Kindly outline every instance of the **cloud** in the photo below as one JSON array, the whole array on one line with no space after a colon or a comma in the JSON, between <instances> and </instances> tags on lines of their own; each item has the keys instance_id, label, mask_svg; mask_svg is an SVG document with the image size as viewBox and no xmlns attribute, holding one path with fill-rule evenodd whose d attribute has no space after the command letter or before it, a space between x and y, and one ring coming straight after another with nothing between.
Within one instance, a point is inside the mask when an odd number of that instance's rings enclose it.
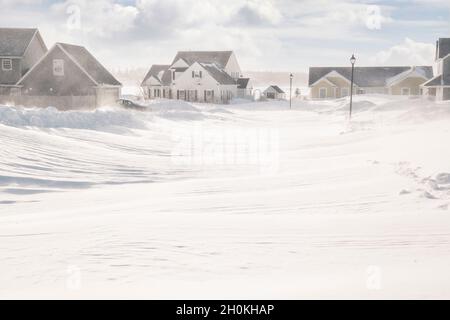
<instances>
[{"instance_id":1,"label":"cloud","mask_svg":"<svg viewBox=\"0 0 450 320\"><path fill-rule=\"evenodd\" d=\"M135 20L138 14L138 10L133 6L127 6L116 3L112 0L98 0L94 1L82 0L68 0L61 3L53 4L50 9L54 16L59 17L64 26L62 26L66 31L79 32L88 35L108 38L112 37L117 33L123 33L131 30L134 26Z\"/></svg>"},{"instance_id":2,"label":"cloud","mask_svg":"<svg viewBox=\"0 0 450 320\"><path fill-rule=\"evenodd\" d=\"M234 17L232 17L230 23L247 26L264 26L277 25L281 20L283 16L273 1L263 0L251 0L246 3L239 9Z\"/></svg>"},{"instance_id":3,"label":"cloud","mask_svg":"<svg viewBox=\"0 0 450 320\"><path fill-rule=\"evenodd\" d=\"M386 50L378 52L371 60L372 63L378 65L434 65L435 50L435 46L433 44L416 42L412 39L406 38L403 43L394 46Z\"/></svg>"},{"instance_id":4,"label":"cloud","mask_svg":"<svg viewBox=\"0 0 450 320\"><path fill-rule=\"evenodd\" d=\"M84 45L105 64L114 67L128 67L147 66L152 63L169 63L177 50L235 50L243 69L286 70L305 70L312 65L332 65L346 63L352 52L358 53L361 63L397 63L391 61L399 58L398 47L373 54L389 44L398 43L407 37L433 42L438 35L443 35L450 12L443 9L448 0L415 0L416 7L408 6L418 18L405 20L404 1L335 0L137 0L1 0L0 25L15 27L38 27L49 46L57 41ZM441 17L439 21L433 23L432 11ZM79 9L79 27L77 23L77 9ZM419 14L425 8L428 15ZM401 47L410 48L402 42ZM426 57L427 53L418 56Z\"/></svg>"}]
</instances>

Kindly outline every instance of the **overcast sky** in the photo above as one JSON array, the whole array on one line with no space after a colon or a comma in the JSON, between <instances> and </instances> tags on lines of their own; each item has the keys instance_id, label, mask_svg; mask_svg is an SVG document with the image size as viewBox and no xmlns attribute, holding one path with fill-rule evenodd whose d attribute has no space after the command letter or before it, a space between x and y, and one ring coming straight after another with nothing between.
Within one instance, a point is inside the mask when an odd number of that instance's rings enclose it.
<instances>
[{"instance_id":1,"label":"overcast sky","mask_svg":"<svg viewBox=\"0 0 450 320\"><path fill-rule=\"evenodd\" d=\"M308 66L346 65L351 54L356 52L359 65L420 65L433 63L435 41L440 37L450 37L450 0L399 0L393 1L309 0L68 0L0 0L0 27L38 27L50 48L56 41L84 45L109 68L148 67L152 64L169 64L178 50L235 50L243 70L286 71L307 71Z\"/></svg>"}]
</instances>

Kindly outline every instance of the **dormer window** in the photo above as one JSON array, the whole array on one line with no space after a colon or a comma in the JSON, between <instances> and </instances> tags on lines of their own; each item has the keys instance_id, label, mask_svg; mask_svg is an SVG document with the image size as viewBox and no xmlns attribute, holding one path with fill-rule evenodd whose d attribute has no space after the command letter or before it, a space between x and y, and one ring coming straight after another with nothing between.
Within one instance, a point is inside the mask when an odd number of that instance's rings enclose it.
<instances>
[{"instance_id":1,"label":"dormer window","mask_svg":"<svg viewBox=\"0 0 450 320\"><path fill-rule=\"evenodd\" d=\"M3 59L2 62L2 70L5 71L11 71L12 69L12 60L10 59Z\"/></svg>"}]
</instances>

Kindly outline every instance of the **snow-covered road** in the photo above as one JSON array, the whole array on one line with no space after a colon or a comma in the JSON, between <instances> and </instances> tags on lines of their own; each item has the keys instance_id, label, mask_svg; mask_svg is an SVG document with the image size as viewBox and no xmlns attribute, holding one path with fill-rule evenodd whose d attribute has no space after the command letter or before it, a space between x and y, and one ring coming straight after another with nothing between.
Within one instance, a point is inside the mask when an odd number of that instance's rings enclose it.
<instances>
[{"instance_id":1,"label":"snow-covered road","mask_svg":"<svg viewBox=\"0 0 450 320\"><path fill-rule=\"evenodd\" d=\"M450 105L381 96L359 96L356 100L356 114L351 126L346 119L346 101L318 102L297 101L293 111L284 103L243 104L224 107L196 106L174 102L155 103L151 114L143 114L114 110L62 113L53 110L28 110L0 107L0 298L270 298L450 298L450 175L450 151L447 146L450 136Z\"/></svg>"}]
</instances>

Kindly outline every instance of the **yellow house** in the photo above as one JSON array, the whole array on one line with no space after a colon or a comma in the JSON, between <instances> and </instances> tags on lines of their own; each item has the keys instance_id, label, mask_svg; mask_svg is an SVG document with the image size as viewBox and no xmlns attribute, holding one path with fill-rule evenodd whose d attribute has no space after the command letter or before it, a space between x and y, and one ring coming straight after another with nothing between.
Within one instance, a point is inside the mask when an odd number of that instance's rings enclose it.
<instances>
[{"instance_id":1,"label":"yellow house","mask_svg":"<svg viewBox=\"0 0 450 320\"><path fill-rule=\"evenodd\" d=\"M422 90L421 85L433 77L433 68L430 66L422 66L418 67L356 67L354 71L354 94L380 94L403 95L422 95ZM335 99L349 96L351 91L351 67L312 67L309 72L309 79L310 95L312 99Z\"/></svg>"}]
</instances>

